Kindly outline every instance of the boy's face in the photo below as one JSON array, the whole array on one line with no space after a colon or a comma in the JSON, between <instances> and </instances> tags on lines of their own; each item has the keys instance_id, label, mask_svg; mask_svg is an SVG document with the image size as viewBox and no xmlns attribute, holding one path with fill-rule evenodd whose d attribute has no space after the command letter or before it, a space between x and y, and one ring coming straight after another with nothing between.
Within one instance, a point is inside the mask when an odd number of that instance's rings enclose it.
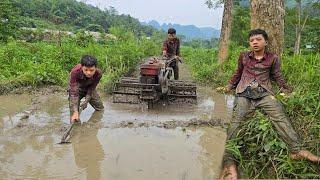
<instances>
[{"instance_id":1,"label":"boy's face","mask_svg":"<svg viewBox=\"0 0 320 180\"><path fill-rule=\"evenodd\" d=\"M87 78L91 78L95 73L96 71L96 67L94 66L90 67L84 66L82 66L82 70L85 75Z\"/></svg>"},{"instance_id":2,"label":"boy's face","mask_svg":"<svg viewBox=\"0 0 320 180\"><path fill-rule=\"evenodd\" d=\"M258 35L254 35L249 38L249 42L250 46L253 51L258 52L264 50L267 44L267 43L262 34L256 34Z\"/></svg>"},{"instance_id":3,"label":"boy's face","mask_svg":"<svg viewBox=\"0 0 320 180\"><path fill-rule=\"evenodd\" d=\"M169 40L173 40L176 36L175 34L168 34L168 38Z\"/></svg>"}]
</instances>

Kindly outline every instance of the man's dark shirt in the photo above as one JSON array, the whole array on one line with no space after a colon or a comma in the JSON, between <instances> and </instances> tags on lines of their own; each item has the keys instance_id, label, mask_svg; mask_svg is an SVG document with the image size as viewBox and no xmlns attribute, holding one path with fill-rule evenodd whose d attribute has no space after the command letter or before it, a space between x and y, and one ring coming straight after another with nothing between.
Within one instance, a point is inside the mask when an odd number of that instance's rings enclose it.
<instances>
[{"instance_id":1,"label":"man's dark shirt","mask_svg":"<svg viewBox=\"0 0 320 180\"><path fill-rule=\"evenodd\" d=\"M249 52L245 52L240 54L238 61L238 67L235 73L229 82L232 88L236 88L236 93L239 94L243 93L252 82L256 80L257 84L273 95L274 95L272 88L271 82L271 78L275 80L279 87L283 90L288 88L280 70L280 61L277 55L269 52L266 52L261 60L255 59L253 51Z\"/></svg>"},{"instance_id":2,"label":"man's dark shirt","mask_svg":"<svg viewBox=\"0 0 320 180\"><path fill-rule=\"evenodd\" d=\"M71 108L75 111L79 110L78 109L79 93L79 91L86 93L87 96L91 96L93 91L94 91L102 76L102 73L100 69L97 69L95 73L92 78L87 78L83 73L81 64L78 64L71 70L70 75L69 88Z\"/></svg>"},{"instance_id":3,"label":"man's dark shirt","mask_svg":"<svg viewBox=\"0 0 320 180\"><path fill-rule=\"evenodd\" d=\"M166 51L167 52L167 56L171 57L176 55L179 56L180 56L180 40L177 38L176 38L172 40L166 39L163 43L162 51Z\"/></svg>"}]
</instances>

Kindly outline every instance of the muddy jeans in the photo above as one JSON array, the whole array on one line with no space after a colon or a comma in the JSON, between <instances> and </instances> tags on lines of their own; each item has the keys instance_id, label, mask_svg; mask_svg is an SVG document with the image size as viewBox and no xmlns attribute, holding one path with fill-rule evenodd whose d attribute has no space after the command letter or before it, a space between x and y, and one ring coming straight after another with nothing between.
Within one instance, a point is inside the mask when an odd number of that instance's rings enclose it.
<instances>
[{"instance_id":1,"label":"muddy jeans","mask_svg":"<svg viewBox=\"0 0 320 180\"><path fill-rule=\"evenodd\" d=\"M256 108L259 108L266 113L269 117L273 125L277 130L281 138L287 143L289 147L291 152L299 151L301 143L298 135L293 128L290 121L287 118L283 110L281 103L276 100L274 96L270 95L257 99L252 99L244 97L235 97L235 103L232 120L227 132L227 141L236 138L237 135L240 129L240 124L249 118L253 116ZM232 156L230 152L226 151L224 155L223 161L224 165L237 162L236 159Z\"/></svg>"},{"instance_id":2,"label":"muddy jeans","mask_svg":"<svg viewBox=\"0 0 320 180\"><path fill-rule=\"evenodd\" d=\"M100 97L96 90L95 89L92 93L91 99L90 99L89 103L96 111L100 111L104 109L104 107ZM85 97L86 96L86 92L80 91L79 92L79 97L78 106L78 110L79 112L80 103L81 99ZM70 115L72 116L73 112L74 113L71 106L70 99L69 97L69 103Z\"/></svg>"},{"instance_id":3,"label":"muddy jeans","mask_svg":"<svg viewBox=\"0 0 320 180\"><path fill-rule=\"evenodd\" d=\"M169 65L171 66L169 67L172 67L174 72L174 79L177 80L179 79L179 73L178 60L177 60Z\"/></svg>"}]
</instances>

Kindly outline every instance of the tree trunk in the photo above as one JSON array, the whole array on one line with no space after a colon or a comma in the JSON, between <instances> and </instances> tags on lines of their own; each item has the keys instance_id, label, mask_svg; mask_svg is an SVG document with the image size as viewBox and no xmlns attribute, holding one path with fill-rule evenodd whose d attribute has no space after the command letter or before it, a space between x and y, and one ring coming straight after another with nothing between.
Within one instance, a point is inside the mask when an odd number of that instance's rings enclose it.
<instances>
[{"instance_id":1,"label":"tree trunk","mask_svg":"<svg viewBox=\"0 0 320 180\"><path fill-rule=\"evenodd\" d=\"M294 48L294 54L296 55L300 54L300 50L301 34L301 30L302 32L301 25L301 0L296 0L297 6L296 5L297 11L297 19L298 21L296 25L296 38Z\"/></svg>"},{"instance_id":2,"label":"tree trunk","mask_svg":"<svg viewBox=\"0 0 320 180\"><path fill-rule=\"evenodd\" d=\"M268 45L267 47L268 51L275 53L280 56L281 56L283 51L284 37L284 17L285 13L284 4L284 0L252 0L250 1L251 7L251 29L255 29L259 28L265 30L268 34L269 38Z\"/></svg>"},{"instance_id":3,"label":"tree trunk","mask_svg":"<svg viewBox=\"0 0 320 180\"><path fill-rule=\"evenodd\" d=\"M223 14L222 25L221 29L219 47L218 62L220 63L227 59L228 53L228 48L230 40L231 33L232 15L233 4L233 0L225 0L224 3L224 10Z\"/></svg>"}]
</instances>

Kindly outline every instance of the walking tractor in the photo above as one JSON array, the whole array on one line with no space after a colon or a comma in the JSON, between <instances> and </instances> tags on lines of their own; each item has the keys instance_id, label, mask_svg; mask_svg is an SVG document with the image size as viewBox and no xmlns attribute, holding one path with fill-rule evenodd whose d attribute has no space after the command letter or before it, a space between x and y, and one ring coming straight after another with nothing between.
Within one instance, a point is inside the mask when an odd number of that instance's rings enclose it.
<instances>
[{"instance_id":1,"label":"walking tractor","mask_svg":"<svg viewBox=\"0 0 320 180\"><path fill-rule=\"evenodd\" d=\"M145 103L148 105L148 108L152 108L155 103L161 100L166 101L170 103L186 103L195 104L197 99L196 87L195 83L190 81L174 80L174 72L172 67L169 66L180 59L173 58L155 57L151 57L144 63L140 65L140 73L139 77L123 77L114 85L113 92L113 103L130 103L134 104Z\"/></svg>"}]
</instances>

